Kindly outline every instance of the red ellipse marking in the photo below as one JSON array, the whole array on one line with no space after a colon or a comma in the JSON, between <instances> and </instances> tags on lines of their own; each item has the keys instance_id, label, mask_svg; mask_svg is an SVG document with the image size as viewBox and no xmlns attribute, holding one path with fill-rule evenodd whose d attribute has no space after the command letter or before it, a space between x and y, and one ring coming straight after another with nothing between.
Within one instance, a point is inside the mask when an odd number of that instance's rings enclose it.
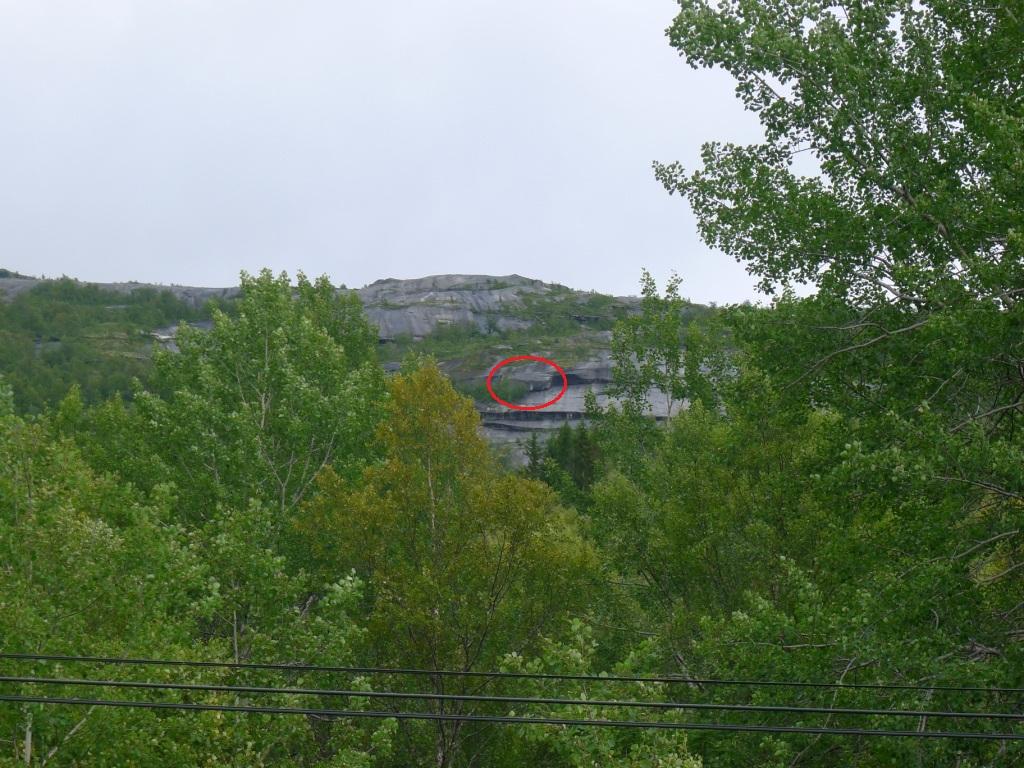
<instances>
[{"instance_id":1,"label":"red ellipse marking","mask_svg":"<svg viewBox=\"0 0 1024 768\"><path fill-rule=\"evenodd\" d=\"M509 408L517 410L530 411L543 409L552 405L562 398L568 387L568 381L565 371L555 362L543 357L531 355L521 355L507 358L496 364L490 371L486 379L486 386L492 398L497 402ZM497 395L492 387L492 380L496 372L505 365L519 361L534 361L544 363L552 367L560 374L563 383L561 391L552 399L542 404L526 406L508 402Z\"/></svg>"}]
</instances>

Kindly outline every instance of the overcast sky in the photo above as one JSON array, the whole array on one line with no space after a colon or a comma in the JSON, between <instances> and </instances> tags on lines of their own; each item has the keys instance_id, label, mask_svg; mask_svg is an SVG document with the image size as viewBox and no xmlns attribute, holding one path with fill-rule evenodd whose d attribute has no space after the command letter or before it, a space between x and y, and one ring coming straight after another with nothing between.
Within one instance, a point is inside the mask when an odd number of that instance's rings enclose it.
<instances>
[{"instance_id":1,"label":"overcast sky","mask_svg":"<svg viewBox=\"0 0 1024 768\"><path fill-rule=\"evenodd\" d=\"M664 192L651 171L652 160L679 160L693 168L703 140L758 141L757 119L741 110L727 74L689 69L663 37L677 7L672 0L439 0L427 3L384 0L0 0L0 266L28 273L102 281L133 280L200 285L234 285L240 269L302 270L356 287L380 278L449 273L519 274L610 293L635 293L642 265L662 280L674 269L684 277L683 292L696 301L729 302L758 297L743 266L701 244L689 206Z\"/></svg>"}]
</instances>

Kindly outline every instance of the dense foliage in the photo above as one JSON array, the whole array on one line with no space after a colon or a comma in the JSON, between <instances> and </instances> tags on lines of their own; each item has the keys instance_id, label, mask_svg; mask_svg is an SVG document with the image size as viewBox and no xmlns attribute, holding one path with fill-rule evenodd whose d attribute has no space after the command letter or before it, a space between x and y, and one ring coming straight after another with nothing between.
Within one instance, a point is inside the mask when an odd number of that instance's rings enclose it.
<instances>
[{"instance_id":1,"label":"dense foliage","mask_svg":"<svg viewBox=\"0 0 1024 768\"><path fill-rule=\"evenodd\" d=\"M0 650L416 668L427 675L109 668L2 661L2 674L70 677L96 673L140 679L411 691L425 697L402 701L347 697L345 706L456 717L423 722L2 704L0 712L0 765L431 766L651 767L1014 766L1024 759L1019 741L487 725L458 716L506 715L917 730L1019 731L1019 723L882 713L630 709L593 703L601 699L793 707L1019 712L1019 693L944 687L1024 688L1024 330L1021 173L1024 144L1024 16L1008 2L977 6L946 0L830 5L795 0L683 1L670 41L694 65L724 67L736 77L740 97L765 123L765 143L752 147L707 145L701 169L658 166L661 181L692 203L705 239L740 258L776 297L772 304L695 317L672 280L662 289L644 272L640 312L614 324L615 406L589 405L589 422L529 443L523 471L504 470L480 437L477 413L429 357L410 356L390 379L376 362L376 340L355 299L322 280L246 274L234 313L212 312L210 332L185 331L128 399L79 388L37 415L17 412L14 399L33 374L16 372L0 391ZM441 676L443 670L589 675L665 673L746 684L626 685L609 680ZM55 287L71 319L24 315L18 333L90 323L106 300L72 284ZM336 707L328 696L189 691L191 700ZM430 697L439 694L547 697L544 705ZM805 149L818 159L820 175L799 177L790 160ZM454 329L436 343L476 345L481 332ZM906 686L845 688L756 684L765 681ZM668 417L655 423L648 407L655 397L669 398ZM37 695L38 685L6 682L3 691ZM81 696L82 688L54 686L51 695ZM788 287L803 281L814 291L801 299ZM138 313L168 300L150 296Z\"/></svg>"},{"instance_id":2,"label":"dense foliage","mask_svg":"<svg viewBox=\"0 0 1024 768\"><path fill-rule=\"evenodd\" d=\"M150 372L153 340L149 335L151 331L184 322L208 320L219 303L229 310L229 303L213 302L197 309L172 293L141 286L120 292L63 278L58 280L44 281L17 295L9 302L0 301L0 371L14 388L15 404L20 413L38 413L60 401L74 383L87 403L98 403L117 393L130 394L132 378L146 379Z\"/></svg>"}]
</instances>

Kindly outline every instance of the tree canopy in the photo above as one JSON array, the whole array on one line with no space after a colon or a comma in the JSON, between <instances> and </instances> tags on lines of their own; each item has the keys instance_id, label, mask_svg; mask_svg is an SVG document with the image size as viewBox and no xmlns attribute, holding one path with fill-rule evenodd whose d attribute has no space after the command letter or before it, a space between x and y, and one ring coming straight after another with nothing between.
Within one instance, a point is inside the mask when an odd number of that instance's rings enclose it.
<instances>
[{"instance_id":1,"label":"tree canopy","mask_svg":"<svg viewBox=\"0 0 1024 768\"><path fill-rule=\"evenodd\" d=\"M613 398L602 406L590 396L586 422L526 443L526 467L506 468L480 435L480 416L431 358L412 354L390 378L376 361L376 336L354 295L321 278L242 274L241 296L229 310L209 307L210 330L180 328L177 351L156 354L153 374L135 380L129 397L96 387L76 366L40 374L54 352L28 347L4 358L16 391L0 378L0 651L215 661L235 667L113 667L124 680L222 686L169 691L124 689L124 697L243 705L378 708L373 719L63 706L22 701L0 703L0 766L172 765L363 768L516 766L653 768L955 765L964 768L1009 768L1022 762L1022 742L994 738L1015 732L1024 677L1024 321L1021 174L1024 155L1024 14L1014 3L910 0L826 4L797 0L682 0L668 40L689 64L728 70L743 104L763 122L765 141L751 147L708 143L699 169L659 163L657 178L692 205L704 240L741 260L773 297L770 304L692 313L674 276L661 288L643 271L638 309L618 316L613 331ZM7 339L98 320L107 295L64 282L18 304L27 311ZM9 678L89 676L109 666L1 659L4 692L39 696L40 685ZM499 725L465 717L632 718L694 730ZM722 731L740 725L901 730L912 736L872 739L821 733ZM128 313L177 314L179 307L164 295L146 295ZM960 728L993 739L922 738L918 732ZM94 690L63 681L45 689L56 697ZM672 683L609 678L672 675ZM464 329L446 335L444 345L467 343ZM244 668L246 662L279 662L285 669ZM998 721L948 713L1003 713ZM434 721L397 720L398 713L434 716ZM38 357L23 373L9 362ZM382 691L415 696L369 700Z\"/></svg>"}]
</instances>

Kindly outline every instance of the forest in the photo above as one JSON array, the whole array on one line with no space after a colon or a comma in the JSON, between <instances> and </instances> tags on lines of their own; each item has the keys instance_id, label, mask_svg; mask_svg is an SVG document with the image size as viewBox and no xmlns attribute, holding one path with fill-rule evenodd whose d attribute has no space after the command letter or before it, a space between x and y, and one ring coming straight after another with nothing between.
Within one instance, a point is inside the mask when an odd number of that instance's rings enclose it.
<instances>
[{"instance_id":1,"label":"forest","mask_svg":"<svg viewBox=\"0 0 1024 768\"><path fill-rule=\"evenodd\" d=\"M123 293L65 278L42 282L6 301L0 299L0 372L14 391L16 409L23 414L37 414L59 402L75 384L85 402L93 404L116 395L131 397L133 379L149 382L153 343L151 331L183 322L210 321L214 308L231 313L232 301L210 301L198 309L165 290L142 287ZM10 276L9 270L0 270L0 278Z\"/></svg>"},{"instance_id":2,"label":"forest","mask_svg":"<svg viewBox=\"0 0 1024 768\"><path fill-rule=\"evenodd\" d=\"M852 3L683 0L667 39L690 66L724 68L765 132L758 146L707 143L701 168L655 163L656 179L693 208L703 240L742 261L772 300L691 317L677 277L660 286L642 271L640 310L612 328L616 407L590 404L587 422L528 445L525 469L504 468L479 434L479 414L429 357L410 351L396 375L386 375L378 359L377 336L354 295L302 274L241 274L242 294L229 313L210 306L211 330L181 327L177 352L161 351L127 397L71 381L55 406L24 408L17 388L34 386L24 371L0 383L0 766L243 766L363 768L507 766L636 768L890 766L1011 766L1024 764L1024 303L1024 12L1016 2L966 3L958 0ZM650 387L685 407L661 422L650 417ZM101 698L198 706L194 710L88 703ZM585 727L580 720L638 720L665 727ZM814 156L819 172L801 176L792 165L799 152ZM89 687L81 679L187 687ZM306 709L306 714L231 711L231 707ZM486 718L548 718L562 724L501 723ZM175 660L178 664L112 664L111 659ZM86 703L44 704L32 697L78 698ZM927 737L932 732L961 732L989 738ZM376 713L374 717L326 716L329 710ZM3 331L16 332L7 306Z\"/></svg>"}]
</instances>

